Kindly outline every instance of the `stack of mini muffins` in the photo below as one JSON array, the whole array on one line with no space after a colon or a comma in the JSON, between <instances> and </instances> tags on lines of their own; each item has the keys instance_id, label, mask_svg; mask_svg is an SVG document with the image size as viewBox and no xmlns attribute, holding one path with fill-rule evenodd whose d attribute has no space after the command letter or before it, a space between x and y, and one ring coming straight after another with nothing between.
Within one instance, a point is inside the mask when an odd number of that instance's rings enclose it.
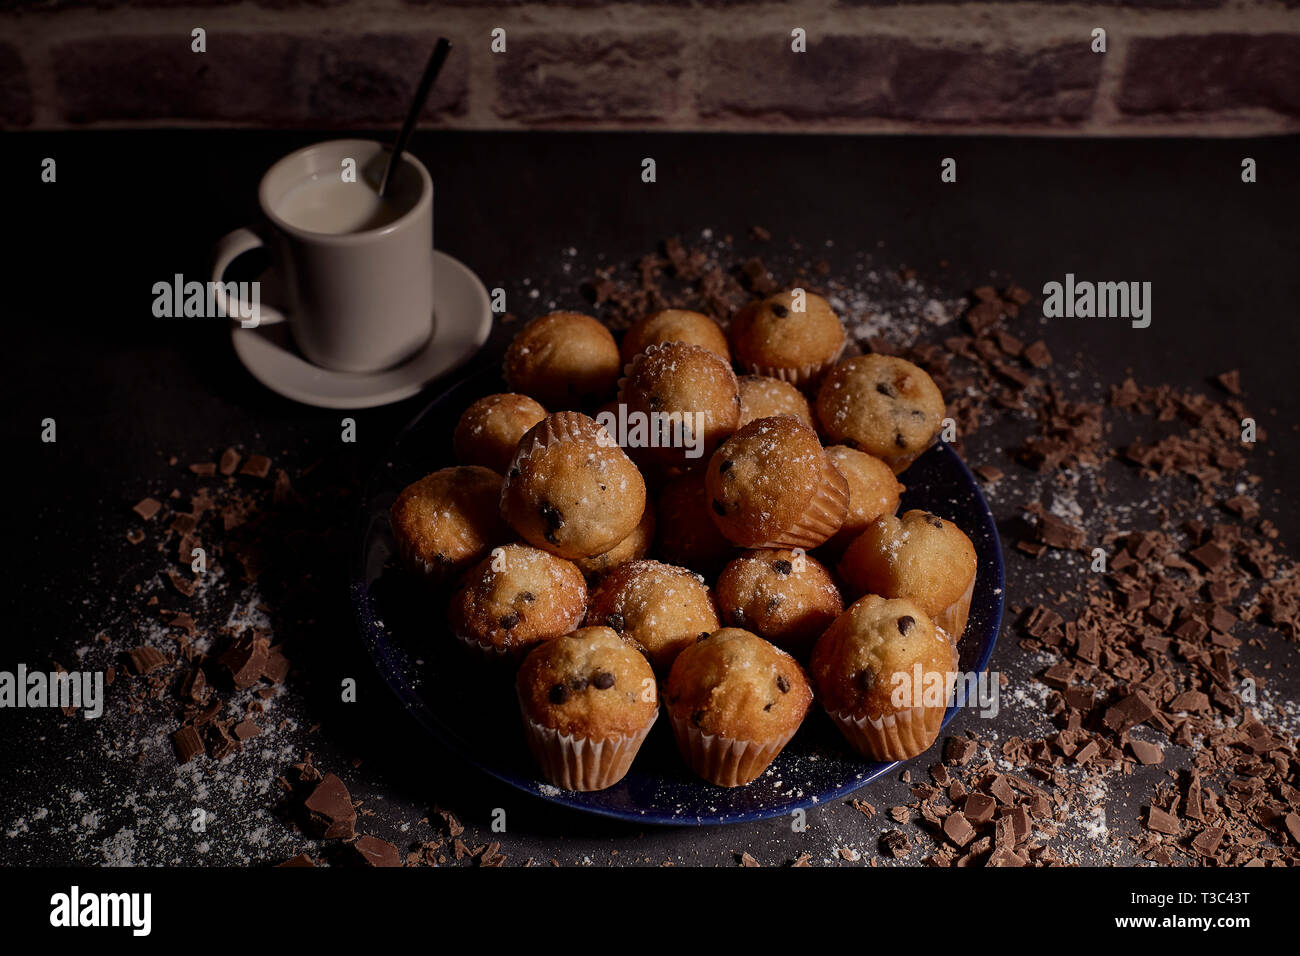
<instances>
[{"instance_id":1,"label":"stack of mini muffins","mask_svg":"<svg viewBox=\"0 0 1300 956\"><path fill-rule=\"evenodd\" d=\"M547 782L568 790L602 790L624 778L663 706L684 760L696 774L718 786L745 786L764 772L800 727L816 698L852 748L870 760L902 760L934 744L949 700L912 685L918 675L949 688L976 578L976 552L964 532L935 513L899 510L901 473L935 441L945 413L941 393L924 370L899 358L868 353L841 361L847 340L841 321L825 298L797 288L751 303L736 313L727 332L703 313L672 308L645 316L624 334L621 348L605 325L586 315L561 311L538 318L517 334L505 357L506 393L486 396L466 408L451 439L458 465L437 471L402 490L389 514L398 556L409 571L451 591L447 615L452 634L467 650L465 667L483 667L485 680L512 667L526 740Z\"/></svg>"}]
</instances>

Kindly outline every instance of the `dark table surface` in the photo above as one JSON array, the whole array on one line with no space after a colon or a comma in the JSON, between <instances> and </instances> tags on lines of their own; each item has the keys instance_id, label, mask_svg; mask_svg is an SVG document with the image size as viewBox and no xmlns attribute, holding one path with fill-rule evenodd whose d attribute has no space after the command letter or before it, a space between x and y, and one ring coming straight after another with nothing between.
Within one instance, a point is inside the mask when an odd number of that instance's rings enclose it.
<instances>
[{"instance_id":1,"label":"dark table surface","mask_svg":"<svg viewBox=\"0 0 1300 956\"><path fill-rule=\"evenodd\" d=\"M270 715L290 722L219 765L206 758L178 770L165 734L175 722L65 719L58 711L0 711L0 863L268 863L317 848L276 816L273 780L310 750L318 768L338 773L364 808L360 829L404 846L443 832L434 805L458 814L471 846L498 839L510 862L733 864L741 851L770 864L810 851L814 862L843 862L842 847L872 859L887 813L868 819L842 801L810 811L806 833L782 819L724 828L642 829L556 809L503 786L444 752L409 720L376 677L353 632L345 588L358 482L377 464L394 435L439 389L386 408L347 413L306 408L268 393L238 364L221 321L153 319L151 285L176 273L203 280L212 241L255 216L254 183L275 157L321 137L306 133L125 131L9 135L1 158L7 195L5 445L9 455L3 602L7 624L0 665L100 667L135 641L148 595L167 595L155 550L126 543L136 500L195 490L186 463L213 460L227 445L272 456L320 508L295 586L263 596L279 637L291 636L296 670ZM1251 465L1264 478L1263 508L1293 543L1300 521L1285 497L1300 461L1293 439L1300 263L1300 140L1224 141L421 132L411 146L436 177L436 243L508 293L509 310L525 319L550 307L591 309L581 285L596 266L630 263L669 237L734 236L736 251L826 258L833 274L849 276L865 255L880 271L910 266L933 297L951 302L981 283L1015 280L1033 291L1071 271L1081 278L1152 281L1155 322L1142 331L1104 320L1030 320L1062 363L1079 357L1069 387L1089 399L1126 377L1199 389L1210 375L1238 367L1270 445ZM967 441L970 464L993 463L1011 472L990 498L1012 546L1022 503L1040 492L1042 478L1009 462L1011 420ZM992 664L1029 695L990 724L963 712L953 726L1000 740L1042 725L1030 679L1042 666L1021 653L1008 624ZM1082 862L1129 861L1127 842L1149 790L1134 776L1104 796L1107 831L1076 851ZM1020 606L1079 572L1076 563L1034 564L1008 553L1008 604ZM1272 666L1295 719L1295 646L1272 641L1251 653ZM908 786L893 774L860 794L881 809L910 801ZM342 704L336 688L346 676L359 681L358 703ZM194 806L207 809L212 821L203 835L186 826ZM940 183L939 161L958 159L959 183ZM495 361L510 328L498 329L480 361ZM1259 182L1240 182L1241 157L1258 160ZM344 413L357 419L357 442L338 440ZM40 162L56 157L57 183L40 183ZM640 161L657 159L657 183L641 183ZM42 419L56 419L58 443L40 442ZM491 832L494 808L506 810L506 833ZM772 232L767 244L745 236L755 223Z\"/></svg>"}]
</instances>

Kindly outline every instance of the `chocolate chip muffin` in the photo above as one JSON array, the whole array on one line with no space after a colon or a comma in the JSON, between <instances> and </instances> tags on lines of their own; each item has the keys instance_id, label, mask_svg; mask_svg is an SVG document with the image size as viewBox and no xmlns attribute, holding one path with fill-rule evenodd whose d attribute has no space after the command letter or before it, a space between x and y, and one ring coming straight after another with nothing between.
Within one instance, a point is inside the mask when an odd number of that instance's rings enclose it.
<instances>
[{"instance_id":1,"label":"chocolate chip muffin","mask_svg":"<svg viewBox=\"0 0 1300 956\"><path fill-rule=\"evenodd\" d=\"M610 550L598 555L574 559L577 565L590 580L600 576L615 567L625 562L644 558L649 551L655 534L656 517L653 503L647 502L640 521L630 534Z\"/></svg>"},{"instance_id":2,"label":"chocolate chip muffin","mask_svg":"<svg viewBox=\"0 0 1300 956\"><path fill-rule=\"evenodd\" d=\"M659 554L667 563L683 566L712 578L736 553L736 545L725 537L710 517L710 500L705 485L703 470L696 470L672 479L664 486L657 503L656 546Z\"/></svg>"},{"instance_id":3,"label":"chocolate chip muffin","mask_svg":"<svg viewBox=\"0 0 1300 956\"><path fill-rule=\"evenodd\" d=\"M486 396L472 403L461 416L453 433L453 450L458 461L464 464L481 465L503 475L508 468L519 441L526 432L545 417L546 411L540 404L525 395L514 393L501 393Z\"/></svg>"},{"instance_id":4,"label":"chocolate chip muffin","mask_svg":"<svg viewBox=\"0 0 1300 956\"><path fill-rule=\"evenodd\" d=\"M712 520L730 541L747 548L790 547L813 548L829 538L840 528L848 508L848 483L826 455L815 432L791 416L778 416L751 421L722 444L710 459L705 479Z\"/></svg>"},{"instance_id":5,"label":"chocolate chip muffin","mask_svg":"<svg viewBox=\"0 0 1300 956\"><path fill-rule=\"evenodd\" d=\"M605 429L580 412L563 412L550 414L525 434L507 471L501 496L501 513L512 528L533 545L568 559L602 555L628 537L640 522L646 505L646 486L638 470Z\"/></svg>"},{"instance_id":6,"label":"chocolate chip muffin","mask_svg":"<svg viewBox=\"0 0 1300 956\"><path fill-rule=\"evenodd\" d=\"M729 363L710 350L694 345L672 342L648 347L631 361L620 384L618 401L626 406L627 421L633 426L623 438L625 448L634 459L678 465L704 461L717 445L736 429L740 414L738 383ZM644 421L645 435L639 438L633 428Z\"/></svg>"},{"instance_id":7,"label":"chocolate chip muffin","mask_svg":"<svg viewBox=\"0 0 1300 956\"><path fill-rule=\"evenodd\" d=\"M415 573L437 582L447 581L482 557L492 545L507 538L508 532L500 516L498 505L502 483L500 475L484 467L468 465L440 469L401 490L390 510L390 520L397 552L405 566Z\"/></svg>"},{"instance_id":8,"label":"chocolate chip muffin","mask_svg":"<svg viewBox=\"0 0 1300 956\"><path fill-rule=\"evenodd\" d=\"M607 626L637 643L660 673L665 673L677 654L701 635L717 629L719 623L713 594L704 581L689 570L650 560L639 560L618 565L603 577L592 592L587 617L587 624Z\"/></svg>"},{"instance_id":9,"label":"chocolate chip muffin","mask_svg":"<svg viewBox=\"0 0 1300 956\"><path fill-rule=\"evenodd\" d=\"M511 391L526 393L550 409L574 409L594 407L607 399L613 391L622 368L617 344L608 329L594 318L575 312L555 312L534 320L516 335L505 355L504 374Z\"/></svg>"},{"instance_id":10,"label":"chocolate chip muffin","mask_svg":"<svg viewBox=\"0 0 1300 956\"><path fill-rule=\"evenodd\" d=\"M882 761L905 760L930 748L941 728L958 662L953 642L914 602L869 595L854 604L829 627L814 647L810 668L821 703L853 748L867 758ZM914 686L918 672L921 676L920 686Z\"/></svg>"},{"instance_id":11,"label":"chocolate chip muffin","mask_svg":"<svg viewBox=\"0 0 1300 956\"><path fill-rule=\"evenodd\" d=\"M898 475L932 444L940 429L945 410L942 394L928 374L913 363L894 356L871 354L848 359L835 367L822 384L817 396L816 409L823 431L831 441L871 454L885 461Z\"/></svg>"},{"instance_id":12,"label":"chocolate chip muffin","mask_svg":"<svg viewBox=\"0 0 1300 956\"><path fill-rule=\"evenodd\" d=\"M757 419L779 415L790 415L812 428L816 427L810 405L802 393L794 386L777 378L755 375L749 375L738 378L741 403L741 416L737 428Z\"/></svg>"},{"instance_id":13,"label":"chocolate chip muffin","mask_svg":"<svg viewBox=\"0 0 1300 956\"><path fill-rule=\"evenodd\" d=\"M785 549L764 549L744 553L729 563L717 581L716 594L721 618L728 626L750 630L799 658L806 659L814 643L843 610L840 593L829 572L814 558L803 553Z\"/></svg>"},{"instance_id":14,"label":"chocolate chip muffin","mask_svg":"<svg viewBox=\"0 0 1300 956\"><path fill-rule=\"evenodd\" d=\"M542 643L526 657L517 675L516 688L530 749L550 784L570 790L587 791L609 788L625 776L658 714L658 692L653 672L642 654L627 640L607 627L586 627Z\"/></svg>"},{"instance_id":15,"label":"chocolate chip muffin","mask_svg":"<svg viewBox=\"0 0 1300 956\"><path fill-rule=\"evenodd\" d=\"M516 659L534 644L572 631L582 623L586 609L587 589L581 572L573 563L542 550L519 544L506 544L495 549L465 575L449 606L449 622L453 633L468 646L491 657Z\"/></svg>"},{"instance_id":16,"label":"chocolate chip muffin","mask_svg":"<svg viewBox=\"0 0 1300 956\"><path fill-rule=\"evenodd\" d=\"M839 358L847 341L843 325L825 298L810 292L803 293L802 312L797 295L788 290L743 307L733 318L730 329L732 351L738 366L750 373L777 378L800 387L812 386Z\"/></svg>"},{"instance_id":17,"label":"chocolate chip muffin","mask_svg":"<svg viewBox=\"0 0 1300 956\"><path fill-rule=\"evenodd\" d=\"M956 525L928 512L911 509L900 517L886 514L871 524L849 547L840 561L839 570L847 588L854 596L871 593L890 598L908 598L919 606L957 642L964 633L977 572L976 552L970 540Z\"/></svg>"},{"instance_id":18,"label":"chocolate chip muffin","mask_svg":"<svg viewBox=\"0 0 1300 956\"><path fill-rule=\"evenodd\" d=\"M904 486L898 482L892 469L881 459L841 445L827 448L825 452L849 483L849 505L844 522L839 530L825 545L828 554L839 555L872 523L882 516L894 514L898 509Z\"/></svg>"},{"instance_id":19,"label":"chocolate chip muffin","mask_svg":"<svg viewBox=\"0 0 1300 956\"><path fill-rule=\"evenodd\" d=\"M679 309L666 309L651 313L636 321L625 334L620 348L622 359L625 365L650 346L672 342L695 345L705 348L719 356L730 366L731 356L725 333L713 319L699 312Z\"/></svg>"},{"instance_id":20,"label":"chocolate chip muffin","mask_svg":"<svg viewBox=\"0 0 1300 956\"><path fill-rule=\"evenodd\" d=\"M748 784L764 772L801 725L812 701L812 690L800 666L790 655L746 630L725 627L685 648L677 657L662 692L680 752L696 773L718 786L731 787Z\"/></svg>"}]
</instances>

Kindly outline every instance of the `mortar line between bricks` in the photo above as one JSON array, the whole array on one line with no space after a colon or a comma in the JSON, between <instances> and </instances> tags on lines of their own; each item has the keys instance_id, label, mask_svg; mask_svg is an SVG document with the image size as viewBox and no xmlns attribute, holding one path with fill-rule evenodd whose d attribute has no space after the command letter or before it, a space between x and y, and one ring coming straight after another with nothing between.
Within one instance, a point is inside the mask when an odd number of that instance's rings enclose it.
<instances>
[{"instance_id":1,"label":"mortar line between bricks","mask_svg":"<svg viewBox=\"0 0 1300 956\"><path fill-rule=\"evenodd\" d=\"M1121 33L1114 37L1107 31L1107 51L1102 56L1101 68L1095 93L1094 104L1084 129L1090 133L1099 127L1110 127L1124 121L1124 115L1118 105L1122 78L1127 65L1130 46L1130 36Z\"/></svg>"},{"instance_id":2,"label":"mortar line between bricks","mask_svg":"<svg viewBox=\"0 0 1300 956\"><path fill-rule=\"evenodd\" d=\"M810 55L821 37L835 34L901 36L919 44L956 40L1007 47L1028 40L1041 46L1073 38L1087 44L1092 27L1105 26L1109 36L1169 36L1183 34L1300 32L1300 9L1277 5L1171 11L1021 3L871 7L810 7L793 13L775 3L725 8L656 8L612 6L589 16L587 8L528 5L497 9L478 7L452 8L432 19L421 7L403 4L363 13L346 7L331 12L330 25L322 31L318 9L274 10L243 2L234 6L199 9L83 9L0 15L0 20L12 28L9 35L35 45L55 46L67 40L106 36L161 35L173 30L187 37L193 26L204 26L211 40L214 32L248 33L279 32L307 35L431 31L465 35L465 28L480 28L477 47L486 54L491 26L505 26L512 41L534 32L561 32L584 35L625 30L635 34L676 29L686 15L702 36L731 38L788 35L793 26L808 27Z\"/></svg>"},{"instance_id":3,"label":"mortar line between bricks","mask_svg":"<svg viewBox=\"0 0 1300 956\"><path fill-rule=\"evenodd\" d=\"M760 129L750 122L731 119L694 122L689 124L600 121L581 121L526 124L511 120L495 120L491 126L476 126L462 118L420 123L420 130L664 133L695 132L747 135L831 135L934 136L958 139L976 136L997 136L1043 138L1118 137L1201 137L1227 139L1254 136L1283 136L1300 132L1300 121L1259 108L1184 115L1164 119L1136 118L1111 126L1086 127L1082 124L1050 127L1038 124L974 123L959 126L934 122L885 119L818 121L792 120L788 117L772 117L767 126ZM86 130L117 130L220 129L265 130L265 124L227 120L109 120L49 127L49 131ZM280 126L276 129L317 130L326 134L334 128L306 123ZM365 131L371 127L356 125L336 129Z\"/></svg>"}]
</instances>

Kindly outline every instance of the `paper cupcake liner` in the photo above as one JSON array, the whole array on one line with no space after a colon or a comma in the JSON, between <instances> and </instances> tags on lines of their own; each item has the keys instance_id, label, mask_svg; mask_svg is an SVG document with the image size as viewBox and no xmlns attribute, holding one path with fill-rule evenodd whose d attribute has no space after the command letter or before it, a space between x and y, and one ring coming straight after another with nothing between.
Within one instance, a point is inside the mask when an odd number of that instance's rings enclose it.
<instances>
[{"instance_id":1,"label":"paper cupcake liner","mask_svg":"<svg viewBox=\"0 0 1300 956\"><path fill-rule=\"evenodd\" d=\"M918 706L885 715L879 718L857 717L847 712L827 712L853 749L863 756L876 761L894 761L910 759L927 750L935 741L941 729L946 707L924 707Z\"/></svg>"},{"instance_id":2,"label":"paper cupcake liner","mask_svg":"<svg viewBox=\"0 0 1300 956\"><path fill-rule=\"evenodd\" d=\"M627 773L642 744L658 717L656 708L647 724L637 733L630 735L619 735L596 739L566 734L545 726L524 715L525 730L529 748L548 782L565 790L588 791L605 789L619 782Z\"/></svg>"},{"instance_id":3,"label":"paper cupcake liner","mask_svg":"<svg viewBox=\"0 0 1300 956\"><path fill-rule=\"evenodd\" d=\"M933 616L934 623L945 631L950 637L954 644L959 643L963 635L968 618L976 576L972 574L972 578L963 595L955 602Z\"/></svg>"},{"instance_id":4,"label":"paper cupcake liner","mask_svg":"<svg viewBox=\"0 0 1300 956\"><path fill-rule=\"evenodd\" d=\"M695 773L718 786L733 787L746 785L762 774L793 736L793 732L776 739L759 741L745 740L704 733L687 719L669 713L669 717L680 753Z\"/></svg>"},{"instance_id":5,"label":"paper cupcake liner","mask_svg":"<svg viewBox=\"0 0 1300 956\"><path fill-rule=\"evenodd\" d=\"M482 641L475 637L458 633L454 634L460 643L477 657L501 664L513 663L519 661L535 644L529 644L521 646L511 645L501 645Z\"/></svg>"},{"instance_id":6,"label":"paper cupcake liner","mask_svg":"<svg viewBox=\"0 0 1300 956\"><path fill-rule=\"evenodd\" d=\"M809 503L803 514L795 524L774 536L767 542L755 545L754 548L813 548L828 540L839 530L847 513L849 504L849 487L847 479L842 475L829 458L823 456L824 468L820 491Z\"/></svg>"},{"instance_id":7,"label":"paper cupcake liner","mask_svg":"<svg viewBox=\"0 0 1300 956\"><path fill-rule=\"evenodd\" d=\"M741 363L750 373L779 379L801 389L805 389L816 383L839 362L847 343L845 339L831 358L825 361L797 367L764 365L756 362Z\"/></svg>"}]
</instances>

